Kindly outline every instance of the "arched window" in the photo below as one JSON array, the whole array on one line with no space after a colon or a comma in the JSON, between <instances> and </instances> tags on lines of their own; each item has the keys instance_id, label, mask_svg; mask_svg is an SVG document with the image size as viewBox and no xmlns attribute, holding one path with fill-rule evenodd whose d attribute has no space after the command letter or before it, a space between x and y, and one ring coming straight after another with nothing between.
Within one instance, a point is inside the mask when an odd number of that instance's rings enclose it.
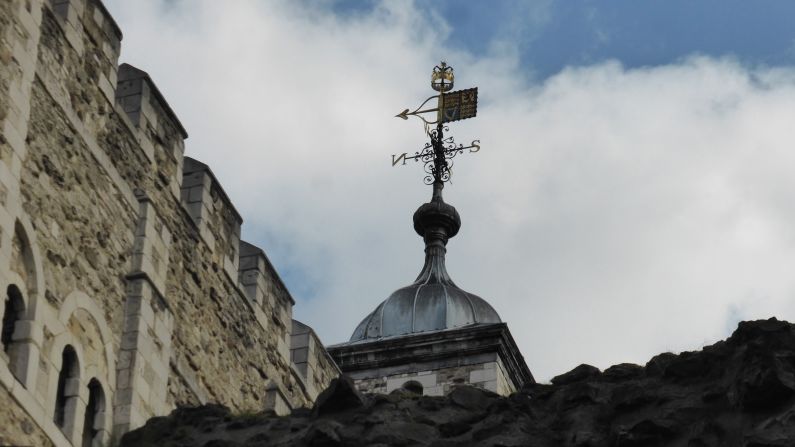
<instances>
[{"instance_id":1,"label":"arched window","mask_svg":"<svg viewBox=\"0 0 795 447\"><path fill-rule=\"evenodd\" d=\"M419 395L423 395L424 388L422 384L415 380L411 380L404 383L401 388L412 393Z\"/></svg>"},{"instance_id":2,"label":"arched window","mask_svg":"<svg viewBox=\"0 0 795 447\"><path fill-rule=\"evenodd\" d=\"M73 347L68 344L63 350L61 371L59 373L54 418L55 424L63 431L69 435L74 425L74 417L78 398L79 386L79 367L77 355Z\"/></svg>"},{"instance_id":3,"label":"arched window","mask_svg":"<svg viewBox=\"0 0 795 447\"><path fill-rule=\"evenodd\" d=\"M23 318L24 312L24 301L17 285L8 285L2 322L2 334L0 337L2 344L3 352L7 355L9 368L16 378L19 380L18 373L17 356L15 343L13 338L17 322Z\"/></svg>"},{"instance_id":4,"label":"arched window","mask_svg":"<svg viewBox=\"0 0 795 447\"><path fill-rule=\"evenodd\" d=\"M82 442L82 447L100 446L102 441L100 433L104 426L104 420L105 398L101 385L97 379L93 378L88 384L89 394L84 420Z\"/></svg>"}]
</instances>

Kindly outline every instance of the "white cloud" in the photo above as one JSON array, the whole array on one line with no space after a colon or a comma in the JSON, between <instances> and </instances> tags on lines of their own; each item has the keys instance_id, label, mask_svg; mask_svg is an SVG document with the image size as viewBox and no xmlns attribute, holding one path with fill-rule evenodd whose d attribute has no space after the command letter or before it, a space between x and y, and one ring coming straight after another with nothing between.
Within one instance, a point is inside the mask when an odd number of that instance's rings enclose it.
<instances>
[{"instance_id":1,"label":"white cloud","mask_svg":"<svg viewBox=\"0 0 795 447\"><path fill-rule=\"evenodd\" d=\"M604 368L618 362L643 363L659 351L693 349L726 336L737 320L776 316L795 320L795 177L791 173L795 163L795 70L746 68L731 60L694 57L674 65L628 70L613 62L566 70L539 84L527 84L509 50L484 59L446 49L445 38L407 2L384 2L372 12L337 18L325 3L253 2L192 1L164 3L108 1L108 5L125 33L122 59L149 72L190 132L187 154L210 164L244 217L244 238L265 248L279 270L304 278L293 285L296 317L313 326L327 343L345 341L359 321L394 290L412 281L422 265L422 244L411 228L411 213L430 196L419 166L390 167L390 154L419 150L424 142L420 124L391 118L398 111L417 104L432 93L428 87L430 68L443 56L457 69L457 87L480 86L479 118L450 126L459 143L480 138L483 150L457 158L454 181L444 196L462 212L463 229L449 244L448 269L459 285L489 300L507 323L538 379L546 379L584 362Z\"/></svg>"}]
</instances>

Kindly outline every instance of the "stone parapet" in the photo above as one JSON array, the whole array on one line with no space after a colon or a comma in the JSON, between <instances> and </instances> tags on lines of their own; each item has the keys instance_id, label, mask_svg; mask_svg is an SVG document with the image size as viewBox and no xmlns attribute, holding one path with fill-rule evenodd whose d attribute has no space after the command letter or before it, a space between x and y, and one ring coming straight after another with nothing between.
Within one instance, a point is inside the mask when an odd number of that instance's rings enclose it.
<instances>
[{"instance_id":1,"label":"stone parapet","mask_svg":"<svg viewBox=\"0 0 795 447\"><path fill-rule=\"evenodd\" d=\"M175 197L179 197L184 148L184 141L188 136L179 120L147 73L128 64L123 64L119 67L118 86L115 92L115 99L138 131L137 139L148 159L156 165L163 165L164 170L169 173L167 184Z\"/></svg>"},{"instance_id":2,"label":"stone parapet","mask_svg":"<svg viewBox=\"0 0 795 447\"><path fill-rule=\"evenodd\" d=\"M104 5L100 0L50 0L54 12L63 22L67 39L73 47L82 53L84 49L82 37L84 33L96 42L101 42L100 47L103 56L115 66L119 57L122 32Z\"/></svg>"},{"instance_id":3,"label":"stone parapet","mask_svg":"<svg viewBox=\"0 0 795 447\"><path fill-rule=\"evenodd\" d=\"M110 104L114 104L114 91L116 86L118 73L117 65L121 47L122 32L100 0L51 0L53 10L61 22L66 39L78 55L84 56L88 55L97 61L101 69L96 75L97 84L102 93Z\"/></svg>"},{"instance_id":4,"label":"stone parapet","mask_svg":"<svg viewBox=\"0 0 795 447\"><path fill-rule=\"evenodd\" d=\"M312 400L316 399L319 393L327 387L334 378L338 377L341 373L339 369L312 328L296 320L292 320L290 359L305 385L307 392Z\"/></svg>"},{"instance_id":5,"label":"stone parapet","mask_svg":"<svg viewBox=\"0 0 795 447\"><path fill-rule=\"evenodd\" d=\"M39 55L39 64L58 85L58 96L69 101L72 108L82 122L94 135L105 126L108 116L108 111L115 108L115 93L118 76L118 61L120 50L121 32L100 0L51 0L43 9L41 53Z\"/></svg>"},{"instance_id":6,"label":"stone parapet","mask_svg":"<svg viewBox=\"0 0 795 447\"><path fill-rule=\"evenodd\" d=\"M184 161L181 200L193 220L199 229L200 234L213 253L215 262L237 283L238 277L239 255L242 218L207 165L189 157L185 157Z\"/></svg>"},{"instance_id":7,"label":"stone parapet","mask_svg":"<svg viewBox=\"0 0 795 447\"><path fill-rule=\"evenodd\" d=\"M239 276L240 284L248 298L252 303L261 323L276 335L278 342L278 350L284 359L289 362L290 358L290 334L292 323L292 307L295 302L276 271L268 259L263 250L245 241L240 241Z\"/></svg>"}]
</instances>

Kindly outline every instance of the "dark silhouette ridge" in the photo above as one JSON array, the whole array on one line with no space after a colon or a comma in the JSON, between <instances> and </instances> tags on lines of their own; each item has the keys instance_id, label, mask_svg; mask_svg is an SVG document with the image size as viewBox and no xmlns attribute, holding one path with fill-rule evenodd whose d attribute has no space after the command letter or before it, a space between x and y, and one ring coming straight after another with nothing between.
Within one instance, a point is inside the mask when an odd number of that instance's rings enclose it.
<instances>
[{"instance_id":1,"label":"dark silhouette ridge","mask_svg":"<svg viewBox=\"0 0 795 447\"><path fill-rule=\"evenodd\" d=\"M143 427L123 436L121 447L144 446L439 446L489 446L594 447L599 446L774 447L795 445L795 325L774 318L741 323L729 338L697 351L656 355L645 365L619 364L602 371L585 364L553 379L551 384L532 384L507 398L473 387L458 387L445 397L428 397L400 389L389 395L360 395L346 378L336 380L318 400L314 411L298 410L283 418L271 414L233 415L224 407L216 405L176 409L169 417L153 418Z\"/></svg>"}]
</instances>

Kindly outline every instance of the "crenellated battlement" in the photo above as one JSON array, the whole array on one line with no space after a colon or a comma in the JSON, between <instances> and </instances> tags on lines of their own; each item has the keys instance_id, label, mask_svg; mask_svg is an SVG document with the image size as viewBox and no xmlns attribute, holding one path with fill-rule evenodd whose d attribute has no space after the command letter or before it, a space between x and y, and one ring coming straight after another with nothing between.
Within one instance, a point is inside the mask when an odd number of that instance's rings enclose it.
<instances>
[{"instance_id":1,"label":"crenellated battlement","mask_svg":"<svg viewBox=\"0 0 795 447\"><path fill-rule=\"evenodd\" d=\"M227 274L236 281L238 276L240 236L242 218L210 169L207 165L189 157L184 158L181 198L183 204L198 227L200 235L210 247L213 254L214 262L223 267Z\"/></svg>"},{"instance_id":2,"label":"crenellated battlement","mask_svg":"<svg viewBox=\"0 0 795 447\"><path fill-rule=\"evenodd\" d=\"M67 27L67 37L72 45L80 51L84 49L81 35L85 32L92 37L95 42L101 42L100 46L106 56L114 62L118 61L120 50L120 43L123 36L121 30L105 7L101 0L49 0L54 12L63 19Z\"/></svg>"},{"instance_id":3,"label":"crenellated battlement","mask_svg":"<svg viewBox=\"0 0 795 447\"><path fill-rule=\"evenodd\" d=\"M182 180L181 175L185 145L184 140L189 136L180 121L148 74L144 71L125 63L118 68L118 83L115 95L115 100L136 128L138 140L141 148L149 160L162 170L175 197L180 197L179 191Z\"/></svg>"},{"instance_id":4,"label":"crenellated battlement","mask_svg":"<svg viewBox=\"0 0 795 447\"><path fill-rule=\"evenodd\" d=\"M179 137L184 140L189 136L177 116L171 108L147 72L125 63L118 68L118 82L115 97L134 125L146 130L150 136L156 139L164 140ZM169 131L177 131L178 135L169 135ZM171 125L174 129L168 128L167 124Z\"/></svg>"},{"instance_id":5,"label":"crenellated battlement","mask_svg":"<svg viewBox=\"0 0 795 447\"><path fill-rule=\"evenodd\" d=\"M0 426L9 427L2 441L23 445L109 445L150 417L166 414L176 406L216 401L239 411L270 409L282 413L311 404L317 392L339 373L315 336L291 339L293 299L263 250L240 240L242 218L208 165L184 155L187 132L148 73L128 64L118 65L122 32L99 0L2 0L0 12L0 68L0 289L8 295L0 301L4 339L0 360ZM306 368L291 364L290 348L307 340L312 342L296 347L296 359L308 353Z\"/></svg>"},{"instance_id":6,"label":"crenellated battlement","mask_svg":"<svg viewBox=\"0 0 795 447\"><path fill-rule=\"evenodd\" d=\"M272 330L277 335L279 351L288 363L290 359L289 349L291 345L290 340L292 313L292 307L295 303L289 292L263 250L245 241L240 241L239 281L248 299L253 302L255 310L261 323Z\"/></svg>"},{"instance_id":7,"label":"crenellated battlement","mask_svg":"<svg viewBox=\"0 0 795 447\"><path fill-rule=\"evenodd\" d=\"M292 364L302 379L310 395L314 399L324 388L329 381L340 374L338 367L325 348L317 335L311 327L296 320L292 320L290 357Z\"/></svg>"},{"instance_id":8,"label":"crenellated battlement","mask_svg":"<svg viewBox=\"0 0 795 447\"><path fill-rule=\"evenodd\" d=\"M107 108L113 108L117 81L118 62L121 46L122 33L117 25L100 0L51 0L44 5L50 6L51 10L45 7L42 19L42 29L43 51L39 56L41 62L48 62L39 66L43 69L49 70L54 81L60 84L62 96L70 101L81 121L95 129L102 126ZM64 39L60 39L61 32Z\"/></svg>"}]
</instances>

